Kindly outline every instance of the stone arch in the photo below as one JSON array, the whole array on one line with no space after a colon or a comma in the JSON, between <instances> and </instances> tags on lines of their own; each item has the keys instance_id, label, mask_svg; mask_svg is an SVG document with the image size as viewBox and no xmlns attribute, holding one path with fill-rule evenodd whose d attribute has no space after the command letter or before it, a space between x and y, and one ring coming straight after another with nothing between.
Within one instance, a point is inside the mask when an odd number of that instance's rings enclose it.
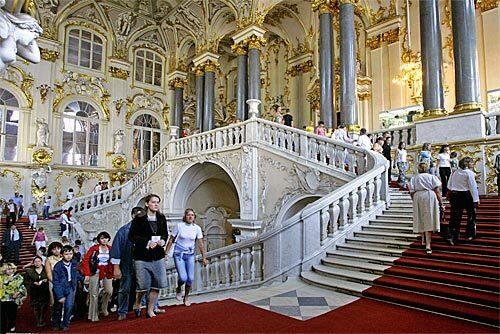
<instances>
[{"instance_id":1,"label":"stone arch","mask_svg":"<svg viewBox=\"0 0 500 334\"><path fill-rule=\"evenodd\" d=\"M303 209L309 204L314 202L322 197L322 195L300 194L294 196L285 203L277 215L275 219L281 225L288 219L292 217Z\"/></svg>"},{"instance_id":2,"label":"stone arch","mask_svg":"<svg viewBox=\"0 0 500 334\"><path fill-rule=\"evenodd\" d=\"M71 94L73 95L69 95L65 96L61 101L60 100L59 107L57 111L63 118L65 108L71 103L74 102L80 101L85 102L93 106L97 111L99 115L99 119L102 123L102 121L107 121L108 117L103 110L103 109L99 102L97 101L92 97L81 95Z\"/></svg>"}]
</instances>

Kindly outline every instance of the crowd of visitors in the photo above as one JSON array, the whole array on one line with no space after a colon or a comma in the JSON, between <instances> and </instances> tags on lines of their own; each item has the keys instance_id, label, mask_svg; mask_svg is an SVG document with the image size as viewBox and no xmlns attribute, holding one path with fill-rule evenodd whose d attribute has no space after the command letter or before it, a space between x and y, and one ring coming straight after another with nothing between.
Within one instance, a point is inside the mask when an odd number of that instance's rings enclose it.
<instances>
[{"instance_id":1,"label":"crowd of visitors","mask_svg":"<svg viewBox=\"0 0 500 334\"><path fill-rule=\"evenodd\" d=\"M85 317L93 322L109 315L110 311L116 306L119 321L126 319L127 313L133 309L136 317L141 317L141 307L146 305L146 317L151 318L166 311L159 307L158 300L159 290L167 288L166 259L172 257L179 274L176 298L183 301L184 305L190 306L189 295L194 280L195 250L197 244L202 256L202 265L206 263L202 229L195 223L196 213L191 209L186 210L182 222L176 225L169 237L166 218L160 211L160 197L151 193L145 199L145 207L136 207L132 209L130 222L119 229L112 243L110 234L104 231L99 233L94 240L94 244L85 249L81 241L77 240L71 245L66 235L62 234L61 241L51 242L45 254L47 239L43 227L39 227L32 240L32 244L36 245L37 253L32 262L24 267L24 275L17 271L16 261L8 257L0 269L0 291L2 332L15 331L17 310L23 302L27 295L38 327L45 326L44 320L47 310L51 308L51 323L54 330L68 330L71 320ZM16 229L16 224L12 224L4 235L4 240L8 241L8 247L18 254L23 235ZM64 214L68 215L68 209Z\"/></svg>"}]
</instances>

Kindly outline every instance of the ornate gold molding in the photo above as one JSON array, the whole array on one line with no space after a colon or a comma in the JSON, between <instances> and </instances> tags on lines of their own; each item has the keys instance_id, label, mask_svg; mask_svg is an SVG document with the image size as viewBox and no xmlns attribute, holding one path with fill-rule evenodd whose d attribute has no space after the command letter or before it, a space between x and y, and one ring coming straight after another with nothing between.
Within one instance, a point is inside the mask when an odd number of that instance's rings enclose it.
<instances>
[{"instance_id":1,"label":"ornate gold molding","mask_svg":"<svg viewBox=\"0 0 500 334\"><path fill-rule=\"evenodd\" d=\"M195 76L203 76L205 74L205 70L203 66L201 65L197 66L196 66L192 68L193 73L194 71Z\"/></svg>"},{"instance_id":2,"label":"ornate gold molding","mask_svg":"<svg viewBox=\"0 0 500 334\"><path fill-rule=\"evenodd\" d=\"M335 6L336 0L314 0L311 5L313 11L319 11L320 14L329 13L333 13Z\"/></svg>"},{"instance_id":3,"label":"ornate gold molding","mask_svg":"<svg viewBox=\"0 0 500 334\"><path fill-rule=\"evenodd\" d=\"M381 47L384 42L387 42L387 44L391 44L399 41L399 37L401 36L401 31L399 27L392 29L367 39L366 44L371 50Z\"/></svg>"},{"instance_id":4,"label":"ornate gold molding","mask_svg":"<svg viewBox=\"0 0 500 334\"><path fill-rule=\"evenodd\" d=\"M500 150L500 144L484 146L484 150L486 158L486 162L485 165L488 171L485 176L485 181L488 193L493 193L498 191L497 185L494 181L497 176L494 166L496 156Z\"/></svg>"},{"instance_id":5,"label":"ornate gold molding","mask_svg":"<svg viewBox=\"0 0 500 334\"><path fill-rule=\"evenodd\" d=\"M65 199L61 197L61 177L69 177L75 179L77 183L78 189L76 196L82 196L85 194L81 191L84 182L93 179L99 179L100 175L96 172L71 171L63 171L56 176L55 181L55 191L54 191L57 201L57 205L61 205L65 203Z\"/></svg>"},{"instance_id":6,"label":"ornate gold molding","mask_svg":"<svg viewBox=\"0 0 500 334\"><path fill-rule=\"evenodd\" d=\"M345 126L347 127L346 128L348 132L353 133L359 133L361 128L360 125L356 124L349 124Z\"/></svg>"},{"instance_id":7,"label":"ornate gold molding","mask_svg":"<svg viewBox=\"0 0 500 334\"><path fill-rule=\"evenodd\" d=\"M32 156L32 161L37 164L42 165L47 165L51 163L53 158L52 156L52 152L45 148L38 148L33 151Z\"/></svg>"},{"instance_id":8,"label":"ornate gold molding","mask_svg":"<svg viewBox=\"0 0 500 334\"><path fill-rule=\"evenodd\" d=\"M476 3L476 8L480 10L482 12L488 11L494 9L498 7L500 3L500 0L478 0Z\"/></svg>"},{"instance_id":9,"label":"ornate gold molding","mask_svg":"<svg viewBox=\"0 0 500 334\"><path fill-rule=\"evenodd\" d=\"M126 169L127 161L125 156L123 155L116 155L112 160L111 165L112 163L113 168L121 170L125 170Z\"/></svg>"},{"instance_id":10,"label":"ornate gold molding","mask_svg":"<svg viewBox=\"0 0 500 334\"><path fill-rule=\"evenodd\" d=\"M247 49L247 45L242 41L237 44L233 44L231 47L232 52L236 53L238 55L246 55L248 51Z\"/></svg>"},{"instance_id":11,"label":"ornate gold molding","mask_svg":"<svg viewBox=\"0 0 500 334\"><path fill-rule=\"evenodd\" d=\"M482 109L482 104L478 102L471 102L467 103L457 104L454 109L454 114L460 114L469 112L478 111Z\"/></svg>"},{"instance_id":12,"label":"ornate gold molding","mask_svg":"<svg viewBox=\"0 0 500 334\"><path fill-rule=\"evenodd\" d=\"M12 174L13 177L15 182L14 183L14 189L17 193L18 192L21 190L22 178L20 173L9 169L2 169L4 170L0 170L0 177L7 177L8 174Z\"/></svg>"},{"instance_id":13,"label":"ornate gold molding","mask_svg":"<svg viewBox=\"0 0 500 334\"><path fill-rule=\"evenodd\" d=\"M312 60L307 60L300 64L295 65L290 67L286 72L286 74L290 75L292 77L299 76L297 75L307 73L314 69L314 65Z\"/></svg>"},{"instance_id":14,"label":"ornate gold molding","mask_svg":"<svg viewBox=\"0 0 500 334\"><path fill-rule=\"evenodd\" d=\"M121 69L120 68L111 66L109 69L109 73L110 73L112 77L124 80L127 80L130 74L131 73L127 70Z\"/></svg>"},{"instance_id":15,"label":"ornate gold molding","mask_svg":"<svg viewBox=\"0 0 500 334\"><path fill-rule=\"evenodd\" d=\"M220 68L220 64L217 62L213 61L210 59L199 65L202 66L205 72L217 72Z\"/></svg>"},{"instance_id":16,"label":"ornate gold molding","mask_svg":"<svg viewBox=\"0 0 500 334\"><path fill-rule=\"evenodd\" d=\"M52 62L56 62L57 58L58 60L59 58L60 53L58 51L45 49L46 48L40 48L41 58L46 61Z\"/></svg>"},{"instance_id":17,"label":"ornate gold molding","mask_svg":"<svg viewBox=\"0 0 500 334\"><path fill-rule=\"evenodd\" d=\"M267 42L265 38L263 37L258 36L254 35L251 35L251 36L244 39L243 42L243 43L248 45L248 49L260 49L265 46Z\"/></svg>"},{"instance_id":18,"label":"ornate gold molding","mask_svg":"<svg viewBox=\"0 0 500 334\"><path fill-rule=\"evenodd\" d=\"M123 171L117 171L115 172L110 172L109 175L110 181L112 186L114 187L116 182L118 182L120 185L127 181L127 176L125 172Z\"/></svg>"}]
</instances>

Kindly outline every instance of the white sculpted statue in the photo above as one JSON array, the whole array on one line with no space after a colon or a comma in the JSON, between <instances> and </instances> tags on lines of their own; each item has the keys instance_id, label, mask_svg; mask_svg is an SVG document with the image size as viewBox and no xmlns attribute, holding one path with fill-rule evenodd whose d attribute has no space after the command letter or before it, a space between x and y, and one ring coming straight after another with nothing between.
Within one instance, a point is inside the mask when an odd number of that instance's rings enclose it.
<instances>
[{"instance_id":1,"label":"white sculpted statue","mask_svg":"<svg viewBox=\"0 0 500 334\"><path fill-rule=\"evenodd\" d=\"M124 131L122 130L116 130L114 134L114 153L117 154L123 154L123 147Z\"/></svg>"},{"instance_id":2,"label":"white sculpted statue","mask_svg":"<svg viewBox=\"0 0 500 334\"><path fill-rule=\"evenodd\" d=\"M35 63L41 62L40 51L36 39L40 36L43 31L37 21L30 16L20 12L25 1L13 0L0 0L0 73L10 64L16 62L16 54L28 61Z\"/></svg>"},{"instance_id":3,"label":"white sculpted statue","mask_svg":"<svg viewBox=\"0 0 500 334\"><path fill-rule=\"evenodd\" d=\"M48 147L49 135L49 129L48 124L45 120L44 118L38 118L36 119L37 131L36 133L37 137L36 146L39 147Z\"/></svg>"},{"instance_id":4,"label":"white sculpted statue","mask_svg":"<svg viewBox=\"0 0 500 334\"><path fill-rule=\"evenodd\" d=\"M137 15L134 13L123 13L118 16L117 27L118 25L118 34L125 37L129 35L132 28L135 23L135 19Z\"/></svg>"},{"instance_id":5,"label":"white sculpted statue","mask_svg":"<svg viewBox=\"0 0 500 334\"><path fill-rule=\"evenodd\" d=\"M42 167L36 171L32 173L32 177L33 181L38 188L41 189L45 189L47 186L48 175L51 171L50 166L47 166L47 170L45 167Z\"/></svg>"}]
</instances>

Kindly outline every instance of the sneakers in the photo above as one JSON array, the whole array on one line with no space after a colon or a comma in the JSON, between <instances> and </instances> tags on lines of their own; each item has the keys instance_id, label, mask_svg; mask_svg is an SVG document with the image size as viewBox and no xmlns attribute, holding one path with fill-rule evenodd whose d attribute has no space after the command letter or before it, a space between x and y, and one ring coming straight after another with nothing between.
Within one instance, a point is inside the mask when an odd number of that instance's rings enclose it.
<instances>
[{"instance_id":1,"label":"sneakers","mask_svg":"<svg viewBox=\"0 0 500 334\"><path fill-rule=\"evenodd\" d=\"M126 315L124 314L120 314L118 317L118 321L121 321L126 320Z\"/></svg>"},{"instance_id":2,"label":"sneakers","mask_svg":"<svg viewBox=\"0 0 500 334\"><path fill-rule=\"evenodd\" d=\"M447 239L449 245L451 246L455 246L454 240L451 238L449 239Z\"/></svg>"}]
</instances>

